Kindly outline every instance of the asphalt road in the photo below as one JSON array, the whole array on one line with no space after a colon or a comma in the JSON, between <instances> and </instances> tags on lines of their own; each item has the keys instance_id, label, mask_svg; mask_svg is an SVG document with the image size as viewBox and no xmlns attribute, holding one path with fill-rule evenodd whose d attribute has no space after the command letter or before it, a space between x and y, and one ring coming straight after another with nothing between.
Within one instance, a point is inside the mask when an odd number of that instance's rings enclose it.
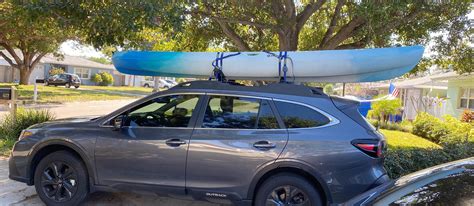
<instances>
[{"instance_id":1,"label":"asphalt road","mask_svg":"<svg viewBox=\"0 0 474 206\"><path fill-rule=\"evenodd\" d=\"M129 205L140 205L181 206L211 206L216 205L210 203L197 201L183 200L164 197L160 197L155 195L136 194L126 193L93 193L83 205L87 205L94 206L98 205L102 206ZM36 194L34 187L8 179L8 162L6 157L0 157L0 206L9 205L44 205ZM111 112L135 100L114 100L111 101L76 102L72 103L30 106L27 107L31 108L48 109L56 115L56 118L66 118L80 116L103 115ZM2 112L0 109L0 115L7 113L4 108Z\"/></svg>"}]
</instances>

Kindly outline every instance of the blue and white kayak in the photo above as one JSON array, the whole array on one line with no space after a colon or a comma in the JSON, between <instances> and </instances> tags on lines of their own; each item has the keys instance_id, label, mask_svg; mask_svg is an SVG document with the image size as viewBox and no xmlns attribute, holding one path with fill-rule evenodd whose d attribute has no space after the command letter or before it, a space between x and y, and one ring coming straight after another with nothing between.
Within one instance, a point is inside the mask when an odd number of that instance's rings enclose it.
<instances>
[{"instance_id":1,"label":"blue and white kayak","mask_svg":"<svg viewBox=\"0 0 474 206\"><path fill-rule=\"evenodd\" d=\"M421 59L424 50L423 46L409 46L405 47L382 48L368 49L344 50L304 51L287 52L287 56L293 61L292 65L287 61L288 70L287 75L288 80L303 81L332 82L367 82L391 79L402 75L413 69ZM216 58L216 53L212 52L164 52L142 51L124 51L115 53L112 58L113 63L118 71L126 74L152 76L184 77L205 78L209 77L213 68L211 64ZM279 80L279 59L264 52L243 52L238 55L223 59L222 70L228 79L245 80ZM224 55L235 54L229 52Z\"/></svg>"}]
</instances>

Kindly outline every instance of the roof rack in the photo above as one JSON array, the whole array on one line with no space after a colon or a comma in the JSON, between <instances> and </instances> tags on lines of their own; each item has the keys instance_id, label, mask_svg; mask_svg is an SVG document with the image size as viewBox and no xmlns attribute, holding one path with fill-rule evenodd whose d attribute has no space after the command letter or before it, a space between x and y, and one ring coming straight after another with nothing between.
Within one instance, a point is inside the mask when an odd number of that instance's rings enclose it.
<instances>
[{"instance_id":1,"label":"roof rack","mask_svg":"<svg viewBox=\"0 0 474 206\"><path fill-rule=\"evenodd\" d=\"M237 91L258 92L269 93L289 95L308 96L315 97L326 97L329 96L325 94L321 88L302 85L279 83L274 83L265 85L257 86L247 86L237 83L233 81L224 82L201 80L193 81L181 83L170 89L192 89L215 90Z\"/></svg>"}]
</instances>

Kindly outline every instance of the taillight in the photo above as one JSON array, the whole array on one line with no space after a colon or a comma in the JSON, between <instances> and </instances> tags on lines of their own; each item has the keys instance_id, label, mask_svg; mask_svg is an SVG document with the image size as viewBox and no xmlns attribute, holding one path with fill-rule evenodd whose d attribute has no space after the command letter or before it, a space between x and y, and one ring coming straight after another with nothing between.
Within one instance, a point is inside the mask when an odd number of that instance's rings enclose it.
<instances>
[{"instance_id":1,"label":"taillight","mask_svg":"<svg viewBox=\"0 0 474 206\"><path fill-rule=\"evenodd\" d=\"M353 140L351 143L357 148L366 154L370 156L375 158L379 158L383 157L384 144L383 142L379 140L359 139L357 140Z\"/></svg>"}]
</instances>

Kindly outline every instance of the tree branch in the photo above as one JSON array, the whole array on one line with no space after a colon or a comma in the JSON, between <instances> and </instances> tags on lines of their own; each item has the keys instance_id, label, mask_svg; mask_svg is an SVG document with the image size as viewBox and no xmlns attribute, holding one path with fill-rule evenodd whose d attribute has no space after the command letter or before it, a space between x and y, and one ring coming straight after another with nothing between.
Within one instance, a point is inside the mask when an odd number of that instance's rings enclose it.
<instances>
[{"instance_id":1,"label":"tree branch","mask_svg":"<svg viewBox=\"0 0 474 206\"><path fill-rule=\"evenodd\" d=\"M39 61L48 53L42 52L44 53L40 53L32 62L30 66L29 64L30 67L34 68L34 67L38 62L39 64Z\"/></svg>"},{"instance_id":2,"label":"tree branch","mask_svg":"<svg viewBox=\"0 0 474 206\"><path fill-rule=\"evenodd\" d=\"M362 39L356 42L351 43L347 44L340 45L335 48L336 49L353 49L362 48L366 46L369 42L370 40L371 39L367 36Z\"/></svg>"},{"instance_id":3,"label":"tree branch","mask_svg":"<svg viewBox=\"0 0 474 206\"><path fill-rule=\"evenodd\" d=\"M356 16L339 30L336 35L329 39L325 44L321 45L320 45L319 49L335 49L339 44L353 35L355 30L366 23L366 19L364 17Z\"/></svg>"},{"instance_id":4,"label":"tree branch","mask_svg":"<svg viewBox=\"0 0 474 206\"><path fill-rule=\"evenodd\" d=\"M11 66L15 67L19 66L13 62L8 56L1 51L0 52L0 56L2 56Z\"/></svg>"},{"instance_id":5,"label":"tree branch","mask_svg":"<svg viewBox=\"0 0 474 206\"><path fill-rule=\"evenodd\" d=\"M196 11L191 11L190 14L193 15L200 15L217 21L218 20L225 23L237 23L245 25L253 26L262 29L271 29L275 26L272 25L260 23L252 21L245 19L230 18L212 15L210 12Z\"/></svg>"},{"instance_id":6,"label":"tree branch","mask_svg":"<svg viewBox=\"0 0 474 206\"><path fill-rule=\"evenodd\" d=\"M329 26L320 44L320 47L326 43L333 34L337 24L337 22L339 18L341 9L345 2L345 0L338 0L337 4L334 10L334 14L333 15Z\"/></svg>"},{"instance_id":7,"label":"tree branch","mask_svg":"<svg viewBox=\"0 0 474 206\"><path fill-rule=\"evenodd\" d=\"M22 63L21 59L18 56L13 48L9 45L3 42L0 42L0 46L1 46L6 49L8 53L12 56L18 65Z\"/></svg>"},{"instance_id":8,"label":"tree branch","mask_svg":"<svg viewBox=\"0 0 474 206\"><path fill-rule=\"evenodd\" d=\"M313 2L307 5L302 12L297 15L296 20L297 21L296 28L298 32L301 30L307 21L317 10L321 8L321 7L325 2L327 0L319 0L315 3Z\"/></svg>"},{"instance_id":9,"label":"tree branch","mask_svg":"<svg viewBox=\"0 0 474 206\"><path fill-rule=\"evenodd\" d=\"M224 22L220 20L216 20L216 21L222 29L224 33L228 37L231 39L240 51L250 51L250 48L248 44L231 28L228 23Z\"/></svg>"}]
</instances>

